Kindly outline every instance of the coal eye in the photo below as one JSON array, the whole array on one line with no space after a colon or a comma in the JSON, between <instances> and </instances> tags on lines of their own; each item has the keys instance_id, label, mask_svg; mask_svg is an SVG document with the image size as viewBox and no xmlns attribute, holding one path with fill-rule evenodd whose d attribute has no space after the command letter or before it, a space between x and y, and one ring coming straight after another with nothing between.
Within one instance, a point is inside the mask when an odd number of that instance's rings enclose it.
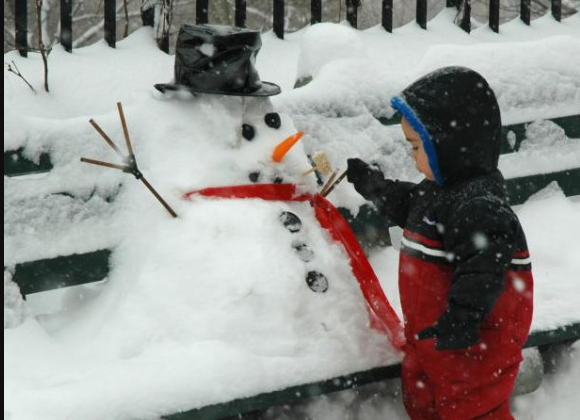
<instances>
[{"instance_id":1,"label":"coal eye","mask_svg":"<svg viewBox=\"0 0 580 420\"><path fill-rule=\"evenodd\" d=\"M250 181L254 183L258 182L260 177L260 173L259 171L250 172L248 176Z\"/></svg>"},{"instance_id":2,"label":"coal eye","mask_svg":"<svg viewBox=\"0 0 580 420\"><path fill-rule=\"evenodd\" d=\"M242 124L242 135L246 140L251 141L252 141L255 136L255 131L254 127L248 124Z\"/></svg>"},{"instance_id":3,"label":"coal eye","mask_svg":"<svg viewBox=\"0 0 580 420\"><path fill-rule=\"evenodd\" d=\"M266 124L268 127L277 129L281 127L281 120L279 114L275 112L271 113L269 113L265 115L264 119Z\"/></svg>"}]
</instances>

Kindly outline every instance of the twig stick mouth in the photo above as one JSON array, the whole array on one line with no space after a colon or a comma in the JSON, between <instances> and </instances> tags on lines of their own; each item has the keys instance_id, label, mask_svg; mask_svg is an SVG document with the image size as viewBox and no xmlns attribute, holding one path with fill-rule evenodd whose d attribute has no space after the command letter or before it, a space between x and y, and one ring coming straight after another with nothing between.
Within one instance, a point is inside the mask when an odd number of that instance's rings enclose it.
<instances>
[{"instance_id":1,"label":"twig stick mouth","mask_svg":"<svg viewBox=\"0 0 580 420\"><path fill-rule=\"evenodd\" d=\"M338 169L337 169L333 171L323 186L320 193L322 196L325 192L332 184L337 175L338 171Z\"/></svg>"},{"instance_id":2,"label":"twig stick mouth","mask_svg":"<svg viewBox=\"0 0 580 420\"><path fill-rule=\"evenodd\" d=\"M348 170L345 170L336 180L333 184L328 186L327 188L322 190L320 194L324 197L328 196L339 183L347 176Z\"/></svg>"}]
</instances>

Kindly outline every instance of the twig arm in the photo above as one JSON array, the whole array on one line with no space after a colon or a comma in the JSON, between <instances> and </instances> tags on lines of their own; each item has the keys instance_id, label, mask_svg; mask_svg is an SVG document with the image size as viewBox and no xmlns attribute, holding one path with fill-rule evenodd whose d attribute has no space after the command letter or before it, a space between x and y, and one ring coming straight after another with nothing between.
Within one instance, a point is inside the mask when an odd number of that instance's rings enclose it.
<instances>
[{"instance_id":1,"label":"twig arm","mask_svg":"<svg viewBox=\"0 0 580 420\"><path fill-rule=\"evenodd\" d=\"M115 151L122 159L126 159L126 157L111 139L93 119L92 118L89 122L101 136L107 143L110 147L112 147Z\"/></svg>"},{"instance_id":2,"label":"twig arm","mask_svg":"<svg viewBox=\"0 0 580 420\"><path fill-rule=\"evenodd\" d=\"M118 101L117 106L120 117L126 144L128 151L128 155L124 155L121 151L111 139L92 118L89 122L107 143L126 163L125 165L119 165L87 158L81 158L81 161L92 164L121 170L124 172L133 174L137 180L140 180L155 197L165 208L169 212L172 217L176 218L178 217L174 210L170 207L148 181L144 178L142 173L138 170L136 159L133 150L126 121L121 103Z\"/></svg>"},{"instance_id":3,"label":"twig arm","mask_svg":"<svg viewBox=\"0 0 580 420\"><path fill-rule=\"evenodd\" d=\"M149 190L165 208L171 215L172 217L176 218L178 217L174 210L168 205L165 201L157 192L149 182L142 176L139 178L143 183Z\"/></svg>"},{"instance_id":4,"label":"twig arm","mask_svg":"<svg viewBox=\"0 0 580 420\"><path fill-rule=\"evenodd\" d=\"M106 162L88 158L81 157L80 161L87 163L95 165L107 167L117 169L124 171L127 171L128 167L124 165L120 165Z\"/></svg>"},{"instance_id":5,"label":"twig arm","mask_svg":"<svg viewBox=\"0 0 580 420\"><path fill-rule=\"evenodd\" d=\"M130 156L134 156L134 154L127 125L123 109L121 102L118 102L117 105L123 130L125 140L128 152Z\"/></svg>"}]
</instances>

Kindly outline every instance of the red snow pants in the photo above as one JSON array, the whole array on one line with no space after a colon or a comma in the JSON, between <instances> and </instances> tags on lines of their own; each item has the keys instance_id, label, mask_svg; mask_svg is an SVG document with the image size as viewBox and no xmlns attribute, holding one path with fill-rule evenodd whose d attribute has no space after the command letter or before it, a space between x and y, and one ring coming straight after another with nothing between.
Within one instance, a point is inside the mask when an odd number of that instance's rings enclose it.
<instances>
[{"instance_id":1,"label":"red snow pants","mask_svg":"<svg viewBox=\"0 0 580 420\"><path fill-rule=\"evenodd\" d=\"M412 420L513 420L509 406L509 398L513 389L522 357L521 349L527 337L532 319L533 289L531 270L508 271L505 288L480 329L481 342L467 349L442 351L435 350L435 339L417 341L414 337L418 332L434 323L445 309L451 280L451 268L444 265L428 262L401 252L399 284L403 312L405 319L405 334L408 343L402 365L402 383L405 408Z\"/></svg>"}]
</instances>

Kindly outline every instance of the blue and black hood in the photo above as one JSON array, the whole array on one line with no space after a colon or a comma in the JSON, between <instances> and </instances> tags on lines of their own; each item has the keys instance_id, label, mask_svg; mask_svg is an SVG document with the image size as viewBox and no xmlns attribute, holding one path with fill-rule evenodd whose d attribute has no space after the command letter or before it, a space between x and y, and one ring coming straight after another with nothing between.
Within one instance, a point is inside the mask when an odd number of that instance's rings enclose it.
<instances>
[{"instance_id":1,"label":"blue and black hood","mask_svg":"<svg viewBox=\"0 0 580 420\"><path fill-rule=\"evenodd\" d=\"M500 149L501 129L501 119L499 107L494 93L485 79L475 71L462 67L446 67L428 74L408 86L400 95L392 98L391 104L410 124L420 135L437 183L447 186L492 172L497 169Z\"/></svg>"}]
</instances>

